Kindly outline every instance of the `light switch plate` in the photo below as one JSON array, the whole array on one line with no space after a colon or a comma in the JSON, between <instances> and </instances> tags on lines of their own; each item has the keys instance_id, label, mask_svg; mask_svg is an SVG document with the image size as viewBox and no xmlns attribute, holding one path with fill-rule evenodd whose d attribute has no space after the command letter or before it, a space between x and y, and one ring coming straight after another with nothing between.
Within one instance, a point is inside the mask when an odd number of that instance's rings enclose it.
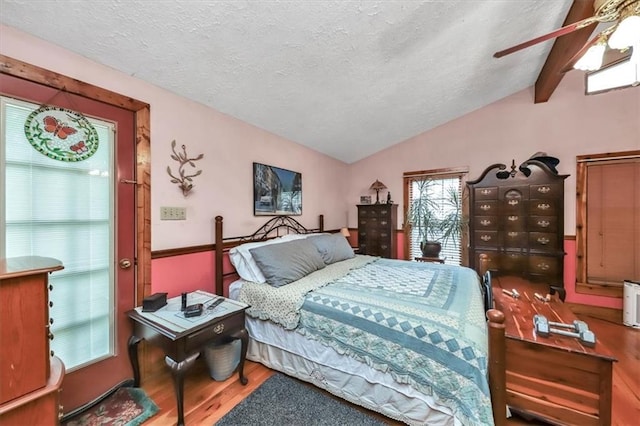
<instances>
[{"instance_id":1,"label":"light switch plate","mask_svg":"<svg viewBox=\"0 0 640 426\"><path fill-rule=\"evenodd\" d=\"M186 208L182 207L161 207L161 220L186 220Z\"/></svg>"}]
</instances>

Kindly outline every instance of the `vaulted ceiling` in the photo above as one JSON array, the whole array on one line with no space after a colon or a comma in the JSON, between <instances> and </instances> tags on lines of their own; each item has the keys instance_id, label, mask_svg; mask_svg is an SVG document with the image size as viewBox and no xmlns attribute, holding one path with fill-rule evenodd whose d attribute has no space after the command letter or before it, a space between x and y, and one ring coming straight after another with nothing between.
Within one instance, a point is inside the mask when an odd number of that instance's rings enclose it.
<instances>
[{"instance_id":1,"label":"vaulted ceiling","mask_svg":"<svg viewBox=\"0 0 640 426\"><path fill-rule=\"evenodd\" d=\"M547 102L563 76L559 71L591 36L594 26L563 36L496 60L495 52L593 14L592 0L558 0L338 1L250 1L230 0L208 1L174 1L64 0L52 1L0 0L0 21L93 60L203 104L345 162L351 163L535 84L535 102Z\"/></svg>"}]
</instances>

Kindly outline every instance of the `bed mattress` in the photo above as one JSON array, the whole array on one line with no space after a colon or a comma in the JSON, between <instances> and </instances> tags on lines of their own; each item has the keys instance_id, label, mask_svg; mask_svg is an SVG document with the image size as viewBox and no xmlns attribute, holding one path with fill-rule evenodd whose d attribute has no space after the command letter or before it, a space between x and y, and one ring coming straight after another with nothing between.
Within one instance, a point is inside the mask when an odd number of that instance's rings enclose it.
<instances>
[{"instance_id":1,"label":"bed mattress","mask_svg":"<svg viewBox=\"0 0 640 426\"><path fill-rule=\"evenodd\" d=\"M448 407L441 405L430 396L418 392L409 385L399 383L391 376L369 366L351 357L342 355L317 341L309 339L294 330L288 330L270 321L262 320L247 316L246 325L250 337L247 358L273 369L311 383L333 394L353 403L410 425L444 425L451 426L461 424ZM237 300L243 281L239 280L231 284L229 291L230 298Z\"/></svg>"}]
</instances>

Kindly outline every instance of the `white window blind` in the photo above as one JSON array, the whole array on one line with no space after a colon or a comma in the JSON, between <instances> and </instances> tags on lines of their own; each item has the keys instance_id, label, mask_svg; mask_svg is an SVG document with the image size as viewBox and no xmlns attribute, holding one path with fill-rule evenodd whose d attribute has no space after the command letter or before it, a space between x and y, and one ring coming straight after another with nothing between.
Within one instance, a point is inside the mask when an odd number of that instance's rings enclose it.
<instances>
[{"instance_id":1,"label":"white window blind","mask_svg":"<svg viewBox=\"0 0 640 426\"><path fill-rule=\"evenodd\" d=\"M412 205L413 200L418 197L422 188L426 188L429 198L438 206L434 209L437 218L441 220L451 213L456 212L462 216L462 176L457 174L454 175L450 174L440 176L436 174L433 175L425 174L418 176L414 176L405 180L408 186L408 206ZM434 232L429 239L442 242L442 248L440 257L445 259L446 264L460 265L462 256L462 246L460 237L454 238L443 239L442 232ZM409 235L409 243L410 259L417 257L422 256L420 244L420 234L426 232L425 230L420 231L420 227L413 223ZM452 192L457 198L457 204L452 201ZM429 184L425 186L424 182L428 180Z\"/></svg>"},{"instance_id":2,"label":"white window blind","mask_svg":"<svg viewBox=\"0 0 640 426\"><path fill-rule=\"evenodd\" d=\"M113 153L114 124L89 118L99 137L99 148L93 156L83 161L65 162L54 160L36 151L27 140L24 131L25 120L39 105L1 97L1 133L3 145L0 151L0 172L3 182L1 199L4 203L0 220L3 229L0 253L3 257L34 256L52 257L61 260L65 269L50 275L50 283L53 289L50 293L52 325L50 329L54 336L50 344L52 349L69 370L109 356L114 350L113 322L114 306L112 243L113 229L113 186L111 168Z\"/></svg>"}]
</instances>

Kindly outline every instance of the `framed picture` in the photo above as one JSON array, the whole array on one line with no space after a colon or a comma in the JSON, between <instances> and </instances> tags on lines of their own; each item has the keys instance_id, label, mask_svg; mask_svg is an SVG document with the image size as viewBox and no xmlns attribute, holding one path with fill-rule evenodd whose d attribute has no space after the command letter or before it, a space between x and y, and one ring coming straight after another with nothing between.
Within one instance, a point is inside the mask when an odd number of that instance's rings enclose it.
<instances>
[{"instance_id":1,"label":"framed picture","mask_svg":"<svg viewBox=\"0 0 640 426\"><path fill-rule=\"evenodd\" d=\"M371 204L371 196L361 196L360 199L360 204Z\"/></svg>"},{"instance_id":2,"label":"framed picture","mask_svg":"<svg viewBox=\"0 0 640 426\"><path fill-rule=\"evenodd\" d=\"M302 180L301 173L253 162L254 186L254 216L302 215Z\"/></svg>"}]
</instances>

